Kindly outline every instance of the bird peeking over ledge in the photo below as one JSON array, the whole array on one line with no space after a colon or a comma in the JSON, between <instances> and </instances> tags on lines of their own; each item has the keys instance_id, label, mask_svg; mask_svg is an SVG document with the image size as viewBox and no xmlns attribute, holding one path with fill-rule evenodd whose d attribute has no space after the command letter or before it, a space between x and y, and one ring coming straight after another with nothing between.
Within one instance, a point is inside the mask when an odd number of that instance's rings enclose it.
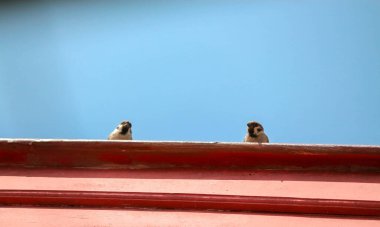
<instances>
[{"instance_id":1,"label":"bird peeking over ledge","mask_svg":"<svg viewBox=\"0 0 380 227\"><path fill-rule=\"evenodd\" d=\"M257 122L251 121L247 123L247 133L244 139L244 142L252 142L265 143L269 143L269 140L266 134L265 134L263 126L259 123Z\"/></svg>"},{"instance_id":2,"label":"bird peeking over ledge","mask_svg":"<svg viewBox=\"0 0 380 227\"><path fill-rule=\"evenodd\" d=\"M112 131L108 137L108 140L132 140L132 124L128 121L123 121Z\"/></svg>"}]
</instances>

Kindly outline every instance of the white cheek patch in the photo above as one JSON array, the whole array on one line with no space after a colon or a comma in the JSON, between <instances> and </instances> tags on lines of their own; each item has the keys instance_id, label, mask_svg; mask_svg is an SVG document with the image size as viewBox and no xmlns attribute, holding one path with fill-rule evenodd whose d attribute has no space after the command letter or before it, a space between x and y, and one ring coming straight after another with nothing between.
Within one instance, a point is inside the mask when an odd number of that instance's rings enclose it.
<instances>
[{"instance_id":1,"label":"white cheek patch","mask_svg":"<svg viewBox=\"0 0 380 227\"><path fill-rule=\"evenodd\" d=\"M257 135L258 135L263 133L263 129L259 127L255 127L254 129L254 133ZM259 130L260 128L260 132Z\"/></svg>"}]
</instances>

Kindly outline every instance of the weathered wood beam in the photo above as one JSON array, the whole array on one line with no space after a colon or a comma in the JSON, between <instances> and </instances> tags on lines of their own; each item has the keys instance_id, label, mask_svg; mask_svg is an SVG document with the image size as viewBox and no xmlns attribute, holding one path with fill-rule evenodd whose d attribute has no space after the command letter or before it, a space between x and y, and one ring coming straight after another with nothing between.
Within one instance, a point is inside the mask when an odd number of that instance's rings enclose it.
<instances>
[{"instance_id":1,"label":"weathered wood beam","mask_svg":"<svg viewBox=\"0 0 380 227\"><path fill-rule=\"evenodd\" d=\"M274 144L191 142L167 142L133 141L65 140L0 140L0 166L7 167L46 167L69 168L127 168L131 169L142 168L230 168L263 169L309 170L346 171L352 172L363 171L380 172L380 146L355 146L333 145L310 145Z\"/></svg>"}]
</instances>

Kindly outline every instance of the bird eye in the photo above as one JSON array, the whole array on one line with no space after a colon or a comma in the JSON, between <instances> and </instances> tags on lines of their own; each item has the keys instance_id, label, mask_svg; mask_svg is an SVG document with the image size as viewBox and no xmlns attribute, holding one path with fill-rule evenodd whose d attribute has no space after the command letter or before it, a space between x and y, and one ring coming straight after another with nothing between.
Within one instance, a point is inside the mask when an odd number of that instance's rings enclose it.
<instances>
[{"instance_id":1,"label":"bird eye","mask_svg":"<svg viewBox=\"0 0 380 227\"><path fill-rule=\"evenodd\" d=\"M262 128L258 128L257 131L260 132L262 131Z\"/></svg>"}]
</instances>

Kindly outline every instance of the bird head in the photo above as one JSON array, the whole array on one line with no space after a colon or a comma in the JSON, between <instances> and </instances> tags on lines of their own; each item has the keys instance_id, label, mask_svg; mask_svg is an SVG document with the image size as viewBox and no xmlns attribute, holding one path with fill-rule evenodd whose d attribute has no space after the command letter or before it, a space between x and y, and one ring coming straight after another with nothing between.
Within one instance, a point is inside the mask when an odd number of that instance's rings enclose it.
<instances>
[{"instance_id":1,"label":"bird head","mask_svg":"<svg viewBox=\"0 0 380 227\"><path fill-rule=\"evenodd\" d=\"M248 128L247 129L249 136L253 137L257 137L258 136L264 132L264 128L263 127L260 123L252 121L250 122L248 122L247 125Z\"/></svg>"},{"instance_id":2,"label":"bird head","mask_svg":"<svg viewBox=\"0 0 380 227\"><path fill-rule=\"evenodd\" d=\"M117 127L117 129L120 133L120 134L124 135L128 133L128 130L131 134L132 130L131 132L132 124L128 121L124 121L120 123Z\"/></svg>"}]
</instances>

